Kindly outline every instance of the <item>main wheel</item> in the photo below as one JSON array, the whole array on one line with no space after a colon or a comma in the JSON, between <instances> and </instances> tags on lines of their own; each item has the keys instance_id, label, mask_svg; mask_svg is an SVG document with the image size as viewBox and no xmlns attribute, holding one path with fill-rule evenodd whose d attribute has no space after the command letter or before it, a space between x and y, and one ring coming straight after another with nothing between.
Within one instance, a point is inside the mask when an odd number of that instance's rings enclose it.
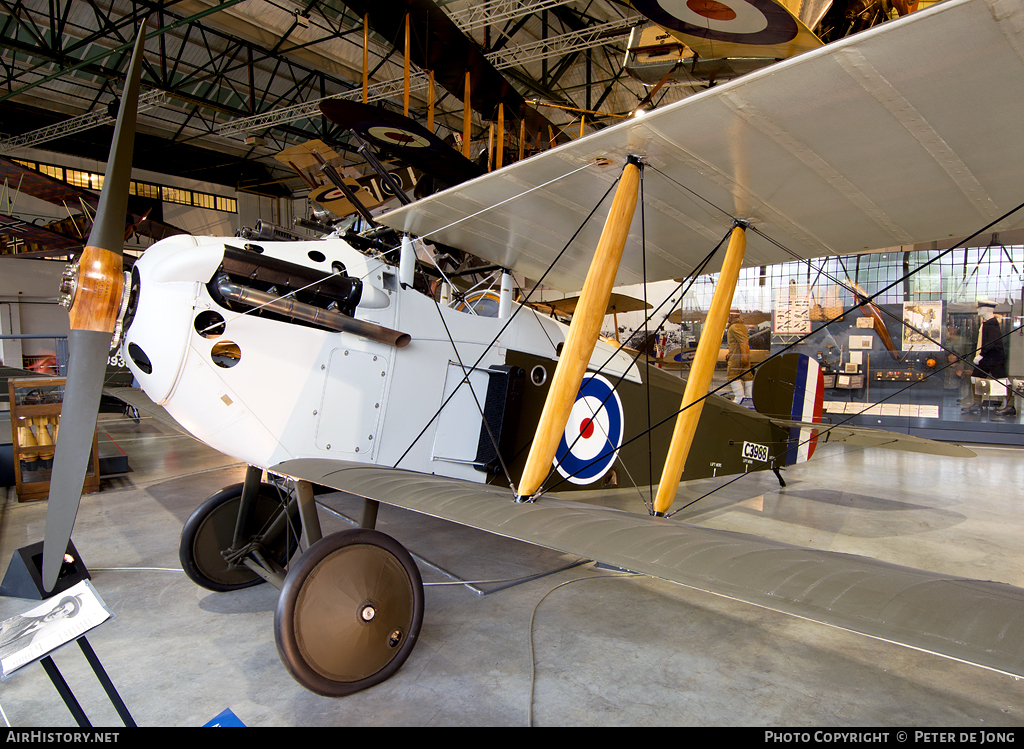
<instances>
[{"instance_id":1,"label":"main wheel","mask_svg":"<svg viewBox=\"0 0 1024 749\"><path fill-rule=\"evenodd\" d=\"M286 576L275 615L275 634L280 657L295 680L312 691L325 696L343 696L380 683L394 674L411 653L420 632L424 606L423 586L417 566L407 551L397 541L382 533L367 529L352 529L329 535L311 546Z\"/></svg>"},{"instance_id":2,"label":"main wheel","mask_svg":"<svg viewBox=\"0 0 1024 749\"><path fill-rule=\"evenodd\" d=\"M263 582L263 578L244 566L230 566L221 553L232 545L243 485L239 483L225 488L210 497L197 508L185 523L179 545L179 559L186 575L199 586L215 591L224 592L253 586ZM283 566L298 547L300 523L297 511L293 510L289 515L287 526L273 538L262 538L275 520L286 511L276 486L261 482L251 528L245 538L250 541L261 540L263 555Z\"/></svg>"}]
</instances>

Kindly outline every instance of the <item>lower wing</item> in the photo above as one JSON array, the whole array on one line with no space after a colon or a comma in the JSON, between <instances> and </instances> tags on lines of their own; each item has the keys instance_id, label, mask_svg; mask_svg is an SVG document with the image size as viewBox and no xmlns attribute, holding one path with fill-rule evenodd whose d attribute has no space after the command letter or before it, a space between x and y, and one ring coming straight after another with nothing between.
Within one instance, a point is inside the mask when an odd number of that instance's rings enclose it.
<instances>
[{"instance_id":1,"label":"lower wing","mask_svg":"<svg viewBox=\"0 0 1024 749\"><path fill-rule=\"evenodd\" d=\"M803 548L754 536L590 506L548 495L531 504L515 504L505 489L436 476L328 460L304 459L287 461L271 468L274 472L490 532L564 552L580 555L705 591L1016 676L1024 676L1024 617L1024 589L1000 583L968 579L914 569L860 556Z\"/></svg>"}]
</instances>

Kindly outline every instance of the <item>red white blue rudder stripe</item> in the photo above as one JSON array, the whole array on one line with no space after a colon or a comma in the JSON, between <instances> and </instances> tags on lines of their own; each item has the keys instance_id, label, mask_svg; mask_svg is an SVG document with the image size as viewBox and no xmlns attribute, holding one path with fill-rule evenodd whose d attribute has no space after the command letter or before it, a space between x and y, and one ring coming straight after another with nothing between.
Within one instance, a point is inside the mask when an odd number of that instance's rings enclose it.
<instances>
[{"instance_id":1,"label":"red white blue rudder stripe","mask_svg":"<svg viewBox=\"0 0 1024 749\"><path fill-rule=\"evenodd\" d=\"M810 423L821 423L824 389L823 377L819 363L803 354L785 354L770 359L758 367L753 388L753 396L755 407L760 413L780 419ZM808 460L812 456L817 443L817 429L792 427L784 463L790 465Z\"/></svg>"},{"instance_id":2,"label":"red white blue rudder stripe","mask_svg":"<svg viewBox=\"0 0 1024 749\"><path fill-rule=\"evenodd\" d=\"M820 423L823 406L823 376L818 362L802 354L796 354L799 359L792 403L791 418L796 421ZM809 460L813 453L817 443L817 430L793 427L790 431L791 442L787 457L787 464L791 465Z\"/></svg>"}]
</instances>

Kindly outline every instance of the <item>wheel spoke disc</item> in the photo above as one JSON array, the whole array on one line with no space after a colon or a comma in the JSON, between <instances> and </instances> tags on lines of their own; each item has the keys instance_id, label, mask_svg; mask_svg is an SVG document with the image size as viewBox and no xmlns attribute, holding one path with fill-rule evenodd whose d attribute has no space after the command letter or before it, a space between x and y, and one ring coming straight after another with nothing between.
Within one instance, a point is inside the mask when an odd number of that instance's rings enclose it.
<instances>
[{"instance_id":1,"label":"wheel spoke disc","mask_svg":"<svg viewBox=\"0 0 1024 749\"><path fill-rule=\"evenodd\" d=\"M229 567L222 553L231 546L239 509L241 485L238 485L238 494L213 508L203 519L201 524L191 536L191 559L198 573L212 583L225 586L245 586L260 579L256 573L244 566ZM271 525L271 521L283 510L274 498L263 493L257 497L255 512L249 538L254 538ZM288 551L294 551L297 529L289 532L279 533L273 538L262 538L263 550L268 558L282 565L288 562ZM189 563L183 558L181 563L185 566ZM289 549L289 538L293 542ZM199 581L202 586L208 583Z\"/></svg>"},{"instance_id":2,"label":"wheel spoke disc","mask_svg":"<svg viewBox=\"0 0 1024 749\"><path fill-rule=\"evenodd\" d=\"M196 563L211 580L226 585L242 584L256 577L255 573L244 567L230 569L227 564L221 551L231 546L239 504L237 500L223 504L214 510L206 519L193 544L193 553Z\"/></svg>"},{"instance_id":3,"label":"wheel spoke disc","mask_svg":"<svg viewBox=\"0 0 1024 749\"><path fill-rule=\"evenodd\" d=\"M357 681L371 676L387 666L398 653L412 626L414 592L408 574L400 562L388 551L373 545L357 544L339 550L322 561L309 576L296 602L293 622L297 644L304 659L321 676L339 682Z\"/></svg>"}]
</instances>

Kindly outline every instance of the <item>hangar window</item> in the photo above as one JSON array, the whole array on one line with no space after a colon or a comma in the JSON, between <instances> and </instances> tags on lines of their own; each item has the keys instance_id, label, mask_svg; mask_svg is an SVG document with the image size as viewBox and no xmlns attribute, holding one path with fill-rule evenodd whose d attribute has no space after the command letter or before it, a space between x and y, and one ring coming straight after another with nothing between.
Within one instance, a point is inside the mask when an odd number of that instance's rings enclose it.
<instances>
[{"instance_id":1,"label":"hangar window","mask_svg":"<svg viewBox=\"0 0 1024 749\"><path fill-rule=\"evenodd\" d=\"M197 192L192 192L193 206L211 209L215 209L216 197L213 195Z\"/></svg>"},{"instance_id":2,"label":"hangar window","mask_svg":"<svg viewBox=\"0 0 1024 749\"><path fill-rule=\"evenodd\" d=\"M165 186L161 188L162 199L167 202L187 205L191 205L191 191Z\"/></svg>"},{"instance_id":3,"label":"hangar window","mask_svg":"<svg viewBox=\"0 0 1024 749\"><path fill-rule=\"evenodd\" d=\"M56 179L63 180L64 178L64 171L62 167L43 164L39 164L39 170L40 172Z\"/></svg>"},{"instance_id":4,"label":"hangar window","mask_svg":"<svg viewBox=\"0 0 1024 749\"><path fill-rule=\"evenodd\" d=\"M161 195L159 186L153 184L133 181L130 187L130 194L153 199L159 199Z\"/></svg>"},{"instance_id":5,"label":"hangar window","mask_svg":"<svg viewBox=\"0 0 1024 749\"><path fill-rule=\"evenodd\" d=\"M83 188L101 190L102 186L104 175L79 170L65 169L65 181L73 185Z\"/></svg>"},{"instance_id":6,"label":"hangar window","mask_svg":"<svg viewBox=\"0 0 1024 749\"><path fill-rule=\"evenodd\" d=\"M226 212L237 213L237 200L208 193L138 181L130 181L129 195ZM14 160L19 164L75 186L98 191L103 189L104 174L21 160Z\"/></svg>"}]
</instances>

